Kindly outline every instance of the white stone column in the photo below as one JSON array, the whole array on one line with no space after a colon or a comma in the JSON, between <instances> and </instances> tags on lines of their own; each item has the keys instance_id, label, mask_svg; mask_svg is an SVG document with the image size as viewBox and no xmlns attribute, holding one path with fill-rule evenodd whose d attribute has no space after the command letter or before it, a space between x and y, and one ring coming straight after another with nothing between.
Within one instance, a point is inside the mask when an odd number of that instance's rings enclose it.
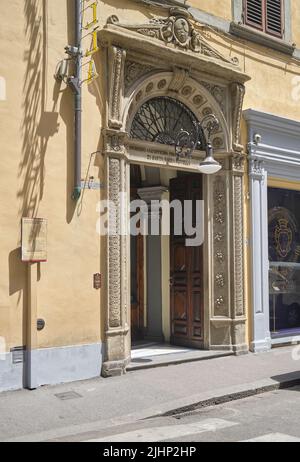
<instances>
[{"instance_id":1,"label":"white stone column","mask_svg":"<svg viewBox=\"0 0 300 462\"><path fill-rule=\"evenodd\" d=\"M147 286L149 289L147 292L147 332L146 336L149 341L164 342L163 327L163 314L162 275L162 257L161 252L162 246L161 223L161 217L162 211L160 207L160 202L164 193L166 192L167 188L159 186L155 187L142 188L138 190L138 194L142 200L146 202L148 206L148 215L147 217L148 223L147 250ZM152 223L155 223L158 229L155 230L160 234L153 234Z\"/></svg>"},{"instance_id":2,"label":"white stone column","mask_svg":"<svg viewBox=\"0 0 300 462\"><path fill-rule=\"evenodd\" d=\"M253 315L252 324L252 339L250 347L252 352L260 352L269 350L271 347L271 342L269 321L269 271L268 248L268 219L267 172L264 170L262 161L255 158L255 156L250 156L250 190L251 212L251 249L252 269L251 273L252 277L252 293L253 307L252 311Z\"/></svg>"}]
</instances>

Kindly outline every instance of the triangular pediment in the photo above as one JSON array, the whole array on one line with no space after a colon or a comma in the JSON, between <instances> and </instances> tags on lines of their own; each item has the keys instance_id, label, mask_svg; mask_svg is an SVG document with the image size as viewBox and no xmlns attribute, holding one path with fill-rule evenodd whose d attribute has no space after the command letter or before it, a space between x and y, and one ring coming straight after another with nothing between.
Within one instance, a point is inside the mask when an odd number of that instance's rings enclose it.
<instances>
[{"instance_id":1,"label":"triangular pediment","mask_svg":"<svg viewBox=\"0 0 300 462\"><path fill-rule=\"evenodd\" d=\"M108 19L107 24L112 24L121 28L136 32L149 38L162 41L168 46L173 46L177 48L217 59L223 62L233 64L237 64L235 60L232 60L225 57L211 46L203 37L201 33L193 26L191 14L182 8L170 8L169 16L166 18L159 18L151 19L148 23L142 24L133 24L120 22L117 16L113 15Z\"/></svg>"}]
</instances>

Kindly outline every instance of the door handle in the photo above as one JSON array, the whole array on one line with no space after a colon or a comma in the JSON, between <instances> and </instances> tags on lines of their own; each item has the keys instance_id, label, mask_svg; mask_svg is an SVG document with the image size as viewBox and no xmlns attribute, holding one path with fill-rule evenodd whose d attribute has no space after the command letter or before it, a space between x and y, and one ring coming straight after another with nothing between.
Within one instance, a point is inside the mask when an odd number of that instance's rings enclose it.
<instances>
[{"instance_id":1,"label":"door handle","mask_svg":"<svg viewBox=\"0 0 300 462\"><path fill-rule=\"evenodd\" d=\"M174 279L172 276L169 280L169 283L172 288L174 285Z\"/></svg>"}]
</instances>

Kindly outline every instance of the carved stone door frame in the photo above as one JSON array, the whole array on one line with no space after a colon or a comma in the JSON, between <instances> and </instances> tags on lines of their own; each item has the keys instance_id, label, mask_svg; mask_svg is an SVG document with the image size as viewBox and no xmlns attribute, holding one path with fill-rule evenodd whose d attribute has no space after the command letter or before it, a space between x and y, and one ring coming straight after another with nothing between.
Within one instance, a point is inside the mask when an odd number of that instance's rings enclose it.
<instances>
[{"instance_id":1,"label":"carved stone door frame","mask_svg":"<svg viewBox=\"0 0 300 462\"><path fill-rule=\"evenodd\" d=\"M130 186L130 162L196 171L199 160L199 154L187 165L178 165L166 146L143 143L130 139L129 135L131 120L142 102L156 95L171 95L187 105L199 119L212 112L217 115L221 123L221 131L213 138L216 156L223 166L222 171L215 176L206 179L207 216L208 230L206 253L208 271L206 277L206 323L208 327L205 342L207 348L230 350L239 353L247 351L246 338L246 323L244 281L244 230L243 215L244 161L245 157L240 141L241 112L245 90L244 84L249 78L231 61L212 48L201 36L183 10L171 9L169 18L163 18L160 23L151 22L145 25L122 25L116 17L109 18L107 25L99 33L99 44L106 49L106 57L102 65L109 69L106 81L107 96L106 124L103 129L107 198L113 206L109 212L109 228L116 227L121 232L107 235L107 281L105 341L106 349L102 373L105 377L123 374L130 360L130 241L128 233ZM188 23L189 33L184 43L175 26L180 18ZM173 36L166 36L161 28L165 20L165 25L170 25Z\"/></svg>"}]
</instances>

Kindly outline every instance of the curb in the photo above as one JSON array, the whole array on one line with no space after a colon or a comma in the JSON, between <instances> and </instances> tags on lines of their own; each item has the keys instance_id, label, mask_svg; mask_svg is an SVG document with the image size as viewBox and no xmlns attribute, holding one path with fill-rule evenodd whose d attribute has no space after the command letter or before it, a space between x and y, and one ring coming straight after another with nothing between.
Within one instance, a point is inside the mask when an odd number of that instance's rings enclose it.
<instances>
[{"instance_id":1,"label":"curb","mask_svg":"<svg viewBox=\"0 0 300 462\"><path fill-rule=\"evenodd\" d=\"M167 359L161 362L144 364L135 364L131 363L126 369L126 373L131 373L137 371L172 366L189 363L205 361L215 359L226 358L224 357L234 356L234 352L231 351L227 352L222 352L214 354L210 356L204 357L198 356L200 357L190 357L178 359Z\"/></svg>"},{"instance_id":2,"label":"curb","mask_svg":"<svg viewBox=\"0 0 300 462\"><path fill-rule=\"evenodd\" d=\"M299 376L294 379L284 380L279 382L275 382L271 379L262 382L274 382L269 384L255 385L248 384L248 386L235 392L231 392L212 397L208 397L193 403L180 407L146 418L147 419L162 417L174 417L186 414L209 407L216 406L230 402L247 398L274 391L291 388L300 385L300 373Z\"/></svg>"}]
</instances>

